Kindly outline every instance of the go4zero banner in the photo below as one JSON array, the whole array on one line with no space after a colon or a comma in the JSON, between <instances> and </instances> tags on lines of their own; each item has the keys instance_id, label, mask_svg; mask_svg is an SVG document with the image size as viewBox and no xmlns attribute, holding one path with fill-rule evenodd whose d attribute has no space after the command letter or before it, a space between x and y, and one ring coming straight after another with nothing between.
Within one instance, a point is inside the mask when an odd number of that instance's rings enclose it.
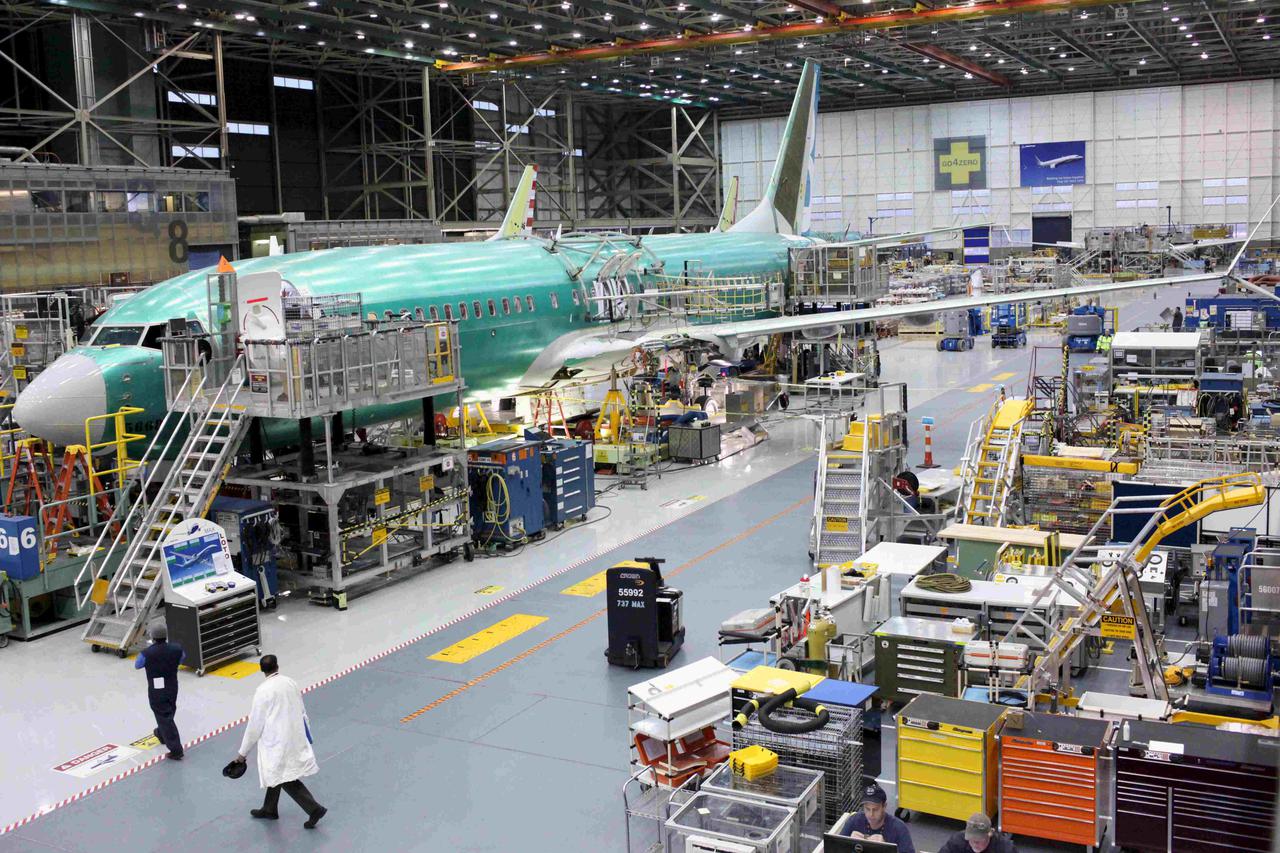
<instances>
[{"instance_id":1,"label":"go4zero banner","mask_svg":"<svg viewBox=\"0 0 1280 853\"><path fill-rule=\"evenodd\" d=\"M968 136L939 138L934 139L934 156L935 190L976 189L985 189L987 184L985 136Z\"/></svg>"}]
</instances>

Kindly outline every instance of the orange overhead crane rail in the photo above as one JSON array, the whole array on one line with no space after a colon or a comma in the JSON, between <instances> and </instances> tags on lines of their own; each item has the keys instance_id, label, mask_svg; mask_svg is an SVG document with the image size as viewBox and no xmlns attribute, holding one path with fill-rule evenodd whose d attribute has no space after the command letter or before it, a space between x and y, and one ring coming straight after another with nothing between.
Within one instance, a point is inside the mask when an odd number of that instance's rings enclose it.
<instances>
[{"instance_id":1,"label":"orange overhead crane rail","mask_svg":"<svg viewBox=\"0 0 1280 853\"><path fill-rule=\"evenodd\" d=\"M905 9L865 15L851 15L844 11L838 18L821 17L814 21L773 26L759 25L746 29L701 34L687 31L684 35L633 41L619 39L612 44L580 48L558 49L509 57L492 56L488 60L452 62L437 60L436 66L445 72L466 73L508 70L572 62L600 60L643 54L728 46L796 38L815 37L843 32L930 24L986 17L1003 17L1029 13L1061 11L1105 5L1132 4L1136 0L997 0L953 7Z\"/></svg>"}]
</instances>

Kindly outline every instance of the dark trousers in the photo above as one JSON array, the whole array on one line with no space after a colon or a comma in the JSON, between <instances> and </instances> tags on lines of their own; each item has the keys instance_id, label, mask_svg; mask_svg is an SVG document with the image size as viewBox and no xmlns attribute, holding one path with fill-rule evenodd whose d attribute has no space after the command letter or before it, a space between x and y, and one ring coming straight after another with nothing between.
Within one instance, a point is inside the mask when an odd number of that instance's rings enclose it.
<instances>
[{"instance_id":1,"label":"dark trousers","mask_svg":"<svg viewBox=\"0 0 1280 853\"><path fill-rule=\"evenodd\" d=\"M176 711L176 695L170 696L153 693L149 697L150 705L157 724L155 734L172 754L182 755L184 750L174 718Z\"/></svg>"},{"instance_id":2,"label":"dark trousers","mask_svg":"<svg viewBox=\"0 0 1280 853\"><path fill-rule=\"evenodd\" d=\"M293 780L277 786L267 787L262 809L266 813L278 814L278 804L282 788L309 817L320 807L304 784L301 780Z\"/></svg>"}]
</instances>

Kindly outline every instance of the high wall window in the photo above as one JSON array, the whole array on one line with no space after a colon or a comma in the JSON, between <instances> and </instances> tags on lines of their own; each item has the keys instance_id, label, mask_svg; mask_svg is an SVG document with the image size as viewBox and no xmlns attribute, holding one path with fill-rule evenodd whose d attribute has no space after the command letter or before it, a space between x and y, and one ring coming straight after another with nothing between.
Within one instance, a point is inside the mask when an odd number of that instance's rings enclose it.
<instances>
[{"instance_id":1,"label":"high wall window","mask_svg":"<svg viewBox=\"0 0 1280 853\"><path fill-rule=\"evenodd\" d=\"M273 76L273 82L276 87L304 90L314 90L314 81L309 79L285 76Z\"/></svg>"},{"instance_id":2,"label":"high wall window","mask_svg":"<svg viewBox=\"0 0 1280 853\"><path fill-rule=\"evenodd\" d=\"M171 90L167 92L167 100L173 103L196 104L204 106L217 106L217 96L214 94L194 92L176 91Z\"/></svg>"},{"instance_id":3,"label":"high wall window","mask_svg":"<svg viewBox=\"0 0 1280 853\"><path fill-rule=\"evenodd\" d=\"M1153 198L1147 198L1145 199L1116 199L1116 206L1119 209L1134 208L1154 208L1158 206L1158 200Z\"/></svg>"},{"instance_id":4,"label":"high wall window","mask_svg":"<svg viewBox=\"0 0 1280 853\"><path fill-rule=\"evenodd\" d=\"M237 122L228 122L227 127L228 133L242 134L247 135L260 135L265 136L269 135L269 127L264 124L247 123Z\"/></svg>"},{"instance_id":5,"label":"high wall window","mask_svg":"<svg viewBox=\"0 0 1280 853\"><path fill-rule=\"evenodd\" d=\"M173 145L171 150L172 156L179 158L185 157L220 158L220 149L215 146L195 146Z\"/></svg>"},{"instance_id":6,"label":"high wall window","mask_svg":"<svg viewBox=\"0 0 1280 853\"><path fill-rule=\"evenodd\" d=\"M1152 181L1143 182L1115 183L1115 192L1128 192L1140 190L1154 190L1158 189L1158 182Z\"/></svg>"},{"instance_id":7,"label":"high wall window","mask_svg":"<svg viewBox=\"0 0 1280 853\"><path fill-rule=\"evenodd\" d=\"M877 194L877 218L898 217L911 217L913 213L913 194L908 192L900 193L883 193Z\"/></svg>"}]
</instances>

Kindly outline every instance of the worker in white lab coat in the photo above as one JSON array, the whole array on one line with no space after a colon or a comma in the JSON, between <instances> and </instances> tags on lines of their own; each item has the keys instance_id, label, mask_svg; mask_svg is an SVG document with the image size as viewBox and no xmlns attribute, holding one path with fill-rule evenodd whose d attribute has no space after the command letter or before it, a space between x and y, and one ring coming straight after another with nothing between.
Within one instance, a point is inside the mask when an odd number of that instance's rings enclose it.
<instances>
[{"instance_id":1,"label":"worker in white lab coat","mask_svg":"<svg viewBox=\"0 0 1280 853\"><path fill-rule=\"evenodd\" d=\"M278 673L278 662L275 655L264 655L259 664L267 680L255 690L252 708L236 761L245 762L249 753L256 745L260 785L267 790L262 808L250 810L254 818L278 820L278 802L282 788L308 814L305 828L313 828L328 810L317 803L301 779L318 773L318 766L311 743L311 736L300 689L294 680Z\"/></svg>"}]
</instances>

